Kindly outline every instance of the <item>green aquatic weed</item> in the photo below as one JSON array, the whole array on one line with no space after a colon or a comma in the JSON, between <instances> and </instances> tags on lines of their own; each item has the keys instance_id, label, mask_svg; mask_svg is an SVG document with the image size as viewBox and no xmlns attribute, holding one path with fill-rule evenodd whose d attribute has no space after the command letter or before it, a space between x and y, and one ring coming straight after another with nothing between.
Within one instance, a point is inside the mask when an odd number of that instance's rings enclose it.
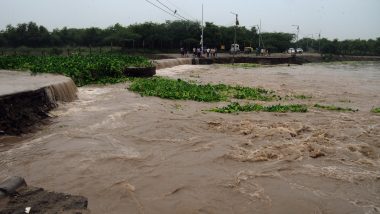
<instances>
[{"instance_id":1,"label":"green aquatic weed","mask_svg":"<svg viewBox=\"0 0 380 214\"><path fill-rule=\"evenodd\" d=\"M258 104L251 104L241 105L236 102L234 102L224 107L218 108L214 108L208 111L211 111L221 113L227 113L246 112L250 112L254 111L256 112L260 111L269 112L283 112L281 113L290 112L307 112L307 106L298 104L284 105L279 104L277 105L265 106Z\"/></svg>"}]
</instances>

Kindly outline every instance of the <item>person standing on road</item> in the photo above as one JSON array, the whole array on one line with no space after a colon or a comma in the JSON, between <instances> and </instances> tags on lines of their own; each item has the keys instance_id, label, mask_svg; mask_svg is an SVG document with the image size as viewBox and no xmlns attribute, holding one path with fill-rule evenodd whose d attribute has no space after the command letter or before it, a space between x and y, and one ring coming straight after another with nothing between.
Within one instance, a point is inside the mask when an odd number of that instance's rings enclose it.
<instances>
[{"instance_id":1,"label":"person standing on road","mask_svg":"<svg viewBox=\"0 0 380 214\"><path fill-rule=\"evenodd\" d=\"M181 57L184 57L185 53L184 48L181 47L180 49Z\"/></svg>"}]
</instances>

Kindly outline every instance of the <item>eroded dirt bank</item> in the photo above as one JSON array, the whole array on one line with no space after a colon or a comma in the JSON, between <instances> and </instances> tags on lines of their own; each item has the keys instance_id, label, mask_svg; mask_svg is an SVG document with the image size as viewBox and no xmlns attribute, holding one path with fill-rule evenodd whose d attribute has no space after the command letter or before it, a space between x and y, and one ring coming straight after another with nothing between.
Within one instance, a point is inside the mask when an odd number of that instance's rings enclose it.
<instances>
[{"instance_id":1,"label":"eroded dirt bank","mask_svg":"<svg viewBox=\"0 0 380 214\"><path fill-rule=\"evenodd\" d=\"M380 116L369 112L373 106L380 106L380 63L361 63L345 64L333 63L296 66L261 67L249 69L235 69L221 65L201 66L190 66L186 65L157 71L161 75L197 81L258 86L274 90L282 96L298 94L311 95L311 99L301 100L297 99L276 101L282 103L328 104L346 107L358 108L360 112L335 112L311 108L308 113L261 113L222 114L202 111L211 107L222 106L226 103L206 103L166 100L153 97L142 97L127 90L128 83L108 86L83 87L79 89L77 101L63 105L51 113L58 116L52 119L53 123L37 133L19 137L0 138L0 179L16 174L22 176L32 185L55 191L86 196L89 200L89 209L94 213L340 213L380 213Z\"/></svg>"}]
</instances>

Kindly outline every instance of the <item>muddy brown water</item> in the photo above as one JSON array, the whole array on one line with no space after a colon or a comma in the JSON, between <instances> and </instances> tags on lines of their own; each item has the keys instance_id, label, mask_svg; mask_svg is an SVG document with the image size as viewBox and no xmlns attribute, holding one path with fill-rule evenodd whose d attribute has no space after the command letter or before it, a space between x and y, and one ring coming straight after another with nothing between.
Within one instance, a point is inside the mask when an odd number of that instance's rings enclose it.
<instances>
[{"instance_id":1,"label":"muddy brown water","mask_svg":"<svg viewBox=\"0 0 380 214\"><path fill-rule=\"evenodd\" d=\"M50 190L85 196L89 198L89 207L92 213L380 213L380 115L369 112L373 106L380 106L380 63L351 63L311 64L300 66L261 67L248 69L234 68L220 65L200 66L184 65L158 71L159 75L202 82L225 83L268 88L281 95L311 95L311 100L288 99L271 103L304 103L311 106L316 103L355 108L359 112L336 112L310 108L308 113L256 113L222 114L204 111L212 107L222 106L227 103L207 103L167 100L154 97L143 97L127 90L128 83L105 86L87 86L79 89L77 101L60 105L52 114L51 124L42 127L38 132L19 137L2 137L0 149L0 180L13 175L23 176L29 184Z\"/></svg>"}]
</instances>

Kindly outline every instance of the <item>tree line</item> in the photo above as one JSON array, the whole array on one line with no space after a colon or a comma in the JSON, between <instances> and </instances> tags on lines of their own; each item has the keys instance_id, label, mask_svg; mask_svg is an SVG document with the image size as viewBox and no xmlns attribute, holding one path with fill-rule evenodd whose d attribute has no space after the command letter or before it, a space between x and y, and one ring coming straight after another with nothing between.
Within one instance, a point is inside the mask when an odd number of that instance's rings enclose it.
<instances>
[{"instance_id":1,"label":"tree line","mask_svg":"<svg viewBox=\"0 0 380 214\"><path fill-rule=\"evenodd\" d=\"M16 26L8 25L5 29L0 31L0 47L30 47L34 48L47 47L92 47L115 46L133 49L176 50L183 48L191 49L200 45L201 25L199 22L186 21L167 21L164 23L157 23L149 22L124 26L117 24L104 29L94 27L81 29L64 27L64 28L48 31L46 27L37 24L33 22L19 24ZM262 41L261 45L265 48L270 48L272 52L283 52L292 47L301 47L305 50L321 51L323 53L355 55L380 55L380 38L367 40L348 40L340 41L336 40L304 38L295 42L295 35L291 33L271 32L261 33ZM204 43L206 47L221 49L223 46L227 51L234 40L235 26L218 26L210 22L206 22L204 29ZM247 47L258 47L259 36L256 27L248 29L243 26L236 27L237 42L242 48Z\"/></svg>"},{"instance_id":2,"label":"tree line","mask_svg":"<svg viewBox=\"0 0 380 214\"><path fill-rule=\"evenodd\" d=\"M304 38L298 41L298 45L306 51L310 51L311 50L323 53L333 54L340 55L375 55L380 56L380 37L376 39L363 40L359 39L351 40L346 40L340 41L336 39L332 40L329 40L325 38L320 39Z\"/></svg>"}]
</instances>

